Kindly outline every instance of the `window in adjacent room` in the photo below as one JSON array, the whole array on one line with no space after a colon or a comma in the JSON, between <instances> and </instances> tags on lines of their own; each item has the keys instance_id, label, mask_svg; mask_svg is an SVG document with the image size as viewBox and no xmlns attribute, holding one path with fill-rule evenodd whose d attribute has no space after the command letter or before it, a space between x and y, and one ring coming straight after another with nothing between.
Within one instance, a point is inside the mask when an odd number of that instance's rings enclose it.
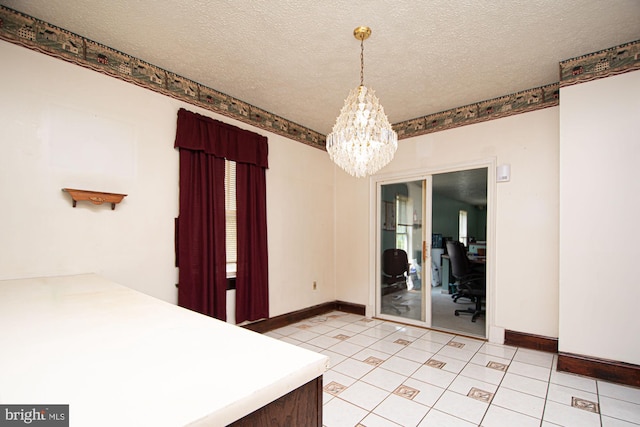
<instances>
[{"instance_id":1,"label":"window in adjacent room","mask_svg":"<svg viewBox=\"0 0 640 427\"><path fill-rule=\"evenodd\" d=\"M467 215L467 211L463 210L459 210L459 241L465 245L466 247L468 243L468 238Z\"/></svg>"},{"instance_id":2,"label":"window in adjacent room","mask_svg":"<svg viewBox=\"0 0 640 427\"><path fill-rule=\"evenodd\" d=\"M237 221L236 198L236 163L225 159L225 210L226 232L226 247L227 277L236 277L237 253Z\"/></svg>"},{"instance_id":3,"label":"window in adjacent room","mask_svg":"<svg viewBox=\"0 0 640 427\"><path fill-rule=\"evenodd\" d=\"M411 240L411 229L408 219L408 205L409 199L405 196L398 195L396 198L396 248L404 250L405 252L410 253L409 243Z\"/></svg>"}]
</instances>

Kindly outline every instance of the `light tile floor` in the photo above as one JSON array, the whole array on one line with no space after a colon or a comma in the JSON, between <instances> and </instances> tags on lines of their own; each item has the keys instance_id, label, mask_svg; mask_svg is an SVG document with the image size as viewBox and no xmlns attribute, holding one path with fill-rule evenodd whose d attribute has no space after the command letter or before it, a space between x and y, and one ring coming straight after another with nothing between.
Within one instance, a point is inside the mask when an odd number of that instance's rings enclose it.
<instances>
[{"instance_id":1,"label":"light tile floor","mask_svg":"<svg viewBox=\"0 0 640 427\"><path fill-rule=\"evenodd\" d=\"M553 427L557 426L576 427L602 426L607 427L625 427L640 426L640 389L555 371L556 356L552 354L490 343L466 337L339 312L333 312L272 331L266 335L330 356L330 368L323 376L323 424L327 427L355 426L486 427Z\"/></svg>"}]
</instances>

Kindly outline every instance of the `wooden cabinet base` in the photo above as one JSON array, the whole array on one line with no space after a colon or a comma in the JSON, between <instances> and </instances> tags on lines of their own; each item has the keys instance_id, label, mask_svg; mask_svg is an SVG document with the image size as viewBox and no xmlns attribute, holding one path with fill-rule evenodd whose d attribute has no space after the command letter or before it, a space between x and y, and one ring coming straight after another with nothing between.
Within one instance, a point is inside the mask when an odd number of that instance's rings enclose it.
<instances>
[{"instance_id":1,"label":"wooden cabinet base","mask_svg":"<svg viewBox=\"0 0 640 427\"><path fill-rule=\"evenodd\" d=\"M287 426L294 427L299 426L318 427L322 427L322 375L313 380L233 423L229 426L236 427L283 427Z\"/></svg>"}]
</instances>

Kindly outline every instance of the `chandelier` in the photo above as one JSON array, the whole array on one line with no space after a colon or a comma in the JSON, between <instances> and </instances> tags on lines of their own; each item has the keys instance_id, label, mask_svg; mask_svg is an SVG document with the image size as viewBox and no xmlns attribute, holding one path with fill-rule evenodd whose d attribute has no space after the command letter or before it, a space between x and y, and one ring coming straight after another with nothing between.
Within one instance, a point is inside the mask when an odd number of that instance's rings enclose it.
<instances>
[{"instance_id":1,"label":"chandelier","mask_svg":"<svg viewBox=\"0 0 640 427\"><path fill-rule=\"evenodd\" d=\"M360 59L361 63L360 80L360 85L350 92L331 132L326 138L326 148L331 160L351 175L357 177L362 177L373 174L386 165L392 160L397 147L397 134L392 128L373 90L364 86L364 50L363 43L371 34L371 28L361 26L353 30L354 37L360 41L361 49Z\"/></svg>"}]
</instances>

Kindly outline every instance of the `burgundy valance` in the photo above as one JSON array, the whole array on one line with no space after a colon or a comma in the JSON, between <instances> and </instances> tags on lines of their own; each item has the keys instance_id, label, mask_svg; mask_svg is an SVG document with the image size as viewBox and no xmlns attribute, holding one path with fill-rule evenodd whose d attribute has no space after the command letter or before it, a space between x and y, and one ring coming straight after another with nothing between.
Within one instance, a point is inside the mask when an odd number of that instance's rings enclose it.
<instances>
[{"instance_id":1,"label":"burgundy valance","mask_svg":"<svg viewBox=\"0 0 640 427\"><path fill-rule=\"evenodd\" d=\"M268 148L267 137L234 126L181 108L178 112L177 128L175 144L175 148L187 149L195 151L203 151L208 154L240 163L252 164L264 168L268 168Z\"/></svg>"}]
</instances>

